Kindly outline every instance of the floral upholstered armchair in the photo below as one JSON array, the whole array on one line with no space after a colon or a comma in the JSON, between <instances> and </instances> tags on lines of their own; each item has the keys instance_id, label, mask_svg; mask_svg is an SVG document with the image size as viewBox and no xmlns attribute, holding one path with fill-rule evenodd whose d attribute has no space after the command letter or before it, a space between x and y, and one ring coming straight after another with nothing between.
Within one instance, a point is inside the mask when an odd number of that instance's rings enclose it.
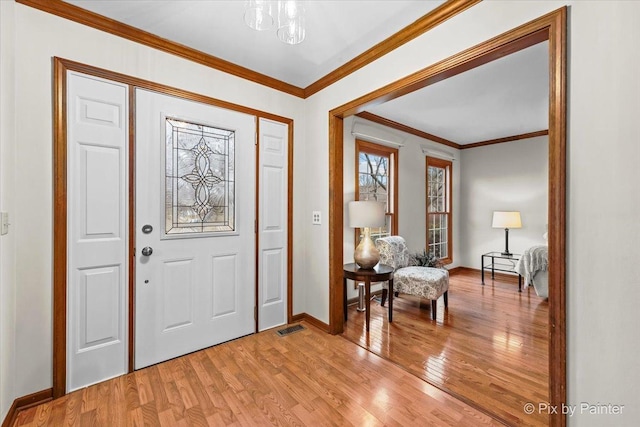
<instances>
[{"instance_id":1,"label":"floral upholstered armchair","mask_svg":"<svg viewBox=\"0 0 640 427\"><path fill-rule=\"evenodd\" d=\"M443 295L445 309L448 308L448 294L449 278L448 271L444 269L418 266L416 261L409 253L404 238L396 235L377 239L376 246L380 253L380 263L391 266L394 270L394 289L395 295L400 293L412 295L431 300L431 318L435 321L437 313L437 299ZM388 290L388 285L385 281L383 285L382 303L384 307Z\"/></svg>"}]
</instances>

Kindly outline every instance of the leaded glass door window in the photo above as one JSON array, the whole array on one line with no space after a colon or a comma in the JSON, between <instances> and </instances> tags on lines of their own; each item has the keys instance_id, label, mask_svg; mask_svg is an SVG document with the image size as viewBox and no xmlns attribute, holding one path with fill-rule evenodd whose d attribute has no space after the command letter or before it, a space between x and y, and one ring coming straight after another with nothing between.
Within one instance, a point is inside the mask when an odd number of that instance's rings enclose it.
<instances>
[{"instance_id":1,"label":"leaded glass door window","mask_svg":"<svg viewBox=\"0 0 640 427\"><path fill-rule=\"evenodd\" d=\"M215 233L235 232L235 155L235 131L170 117L165 117L166 148L165 153L165 236L182 236L215 235Z\"/></svg>"}]
</instances>

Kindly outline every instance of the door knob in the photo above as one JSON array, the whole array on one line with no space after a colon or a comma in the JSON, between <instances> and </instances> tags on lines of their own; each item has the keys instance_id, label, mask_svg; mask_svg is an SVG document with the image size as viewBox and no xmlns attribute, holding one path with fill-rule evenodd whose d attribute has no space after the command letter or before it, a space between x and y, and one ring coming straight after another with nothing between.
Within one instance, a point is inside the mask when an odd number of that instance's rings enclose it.
<instances>
[{"instance_id":1,"label":"door knob","mask_svg":"<svg viewBox=\"0 0 640 427\"><path fill-rule=\"evenodd\" d=\"M144 247L142 250L142 255L144 256L148 256L152 255L153 251L154 250L150 247Z\"/></svg>"}]
</instances>

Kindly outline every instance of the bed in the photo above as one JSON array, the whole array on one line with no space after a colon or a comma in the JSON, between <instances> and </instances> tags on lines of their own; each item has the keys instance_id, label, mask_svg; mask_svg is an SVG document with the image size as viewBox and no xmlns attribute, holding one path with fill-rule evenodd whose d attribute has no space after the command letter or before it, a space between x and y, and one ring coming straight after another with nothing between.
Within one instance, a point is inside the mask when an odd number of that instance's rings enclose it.
<instances>
[{"instance_id":1,"label":"bed","mask_svg":"<svg viewBox=\"0 0 640 427\"><path fill-rule=\"evenodd\" d=\"M529 248L523 252L522 256L516 264L514 270L524 278L525 288L531 285L533 286L537 295L544 298L548 298L548 245L537 245Z\"/></svg>"}]
</instances>

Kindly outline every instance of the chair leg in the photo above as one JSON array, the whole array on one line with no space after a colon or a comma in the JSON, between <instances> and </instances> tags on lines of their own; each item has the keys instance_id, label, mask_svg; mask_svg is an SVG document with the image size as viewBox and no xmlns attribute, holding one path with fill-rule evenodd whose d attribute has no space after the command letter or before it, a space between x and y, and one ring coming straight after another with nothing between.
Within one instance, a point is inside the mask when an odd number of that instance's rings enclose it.
<instances>
[{"instance_id":1,"label":"chair leg","mask_svg":"<svg viewBox=\"0 0 640 427\"><path fill-rule=\"evenodd\" d=\"M443 295L444 297L444 304L445 308L448 308L448 291L445 291Z\"/></svg>"},{"instance_id":2,"label":"chair leg","mask_svg":"<svg viewBox=\"0 0 640 427\"><path fill-rule=\"evenodd\" d=\"M432 320L436 320L437 312L437 300L431 300L431 316Z\"/></svg>"},{"instance_id":3,"label":"chair leg","mask_svg":"<svg viewBox=\"0 0 640 427\"><path fill-rule=\"evenodd\" d=\"M381 302L381 306L384 307L387 297L388 290L383 288L382 291Z\"/></svg>"},{"instance_id":4,"label":"chair leg","mask_svg":"<svg viewBox=\"0 0 640 427\"><path fill-rule=\"evenodd\" d=\"M394 297L398 297L399 293L400 292L394 292Z\"/></svg>"}]
</instances>

